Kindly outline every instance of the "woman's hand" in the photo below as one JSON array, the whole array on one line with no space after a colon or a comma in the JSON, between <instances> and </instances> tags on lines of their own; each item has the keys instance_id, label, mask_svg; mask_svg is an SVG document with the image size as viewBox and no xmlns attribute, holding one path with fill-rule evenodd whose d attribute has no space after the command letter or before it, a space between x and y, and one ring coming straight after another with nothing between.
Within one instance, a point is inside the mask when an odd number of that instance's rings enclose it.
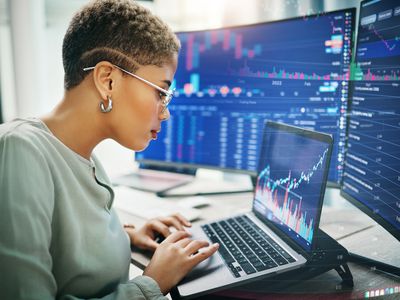
<instances>
[{"instance_id":1,"label":"woman's hand","mask_svg":"<svg viewBox=\"0 0 400 300\"><path fill-rule=\"evenodd\" d=\"M148 220L140 229L136 229L129 227L125 229L129 236L132 244L140 249L149 250L155 251L160 244L155 240L156 236L160 235L165 238L171 234L170 227L172 227L179 231L185 231L184 227L190 227L191 223L185 218L181 215L177 213L173 215L165 217L160 217Z\"/></svg>"},{"instance_id":2,"label":"woman's hand","mask_svg":"<svg viewBox=\"0 0 400 300\"><path fill-rule=\"evenodd\" d=\"M161 291L164 295L168 293L170 289L174 286L194 267L201 262L209 257L217 251L219 246L218 244L209 245L209 242L189 239L189 233L182 231L176 231L168 236L159 246L155 252L149 264L146 268L143 274L152 278L158 283Z\"/></svg>"}]
</instances>

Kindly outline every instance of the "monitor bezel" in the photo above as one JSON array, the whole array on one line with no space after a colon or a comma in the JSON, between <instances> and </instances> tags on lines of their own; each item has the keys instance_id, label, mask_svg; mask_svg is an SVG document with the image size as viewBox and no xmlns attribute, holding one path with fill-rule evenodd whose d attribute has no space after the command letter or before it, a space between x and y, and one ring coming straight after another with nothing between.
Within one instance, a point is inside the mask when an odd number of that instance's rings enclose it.
<instances>
[{"instance_id":1,"label":"monitor bezel","mask_svg":"<svg viewBox=\"0 0 400 300\"><path fill-rule=\"evenodd\" d=\"M378 224L384 228L388 232L398 240L400 241L400 231L395 226L379 215L375 213L372 209L343 190L343 185L344 177L343 175L340 184L340 195L346 200L359 209ZM350 114L352 110L352 97L349 96L353 94L354 85L354 81L350 80L349 85L348 112L347 117L346 136L348 136L349 130L349 123L351 116ZM361 23L361 9L366 2L369 2L373 0L364 0L360 2L359 21L357 25L357 34L356 43L354 48L354 52L353 63L356 64L356 55L359 45L359 38L358 29ZM345 153L344 162L345 162L347 153L348 145L348 139L346 139L345 148L346 149ZM343 165L343 173L346 171L345 163Z\"/></svg>"},{"instance_id":2,"label":"monitor bezel","mask_svg":"<svg viewBox=\"0 0 400 300\"><path fill-rule=\"evenodd\" d=\"M357 10L356 7L350 7L348 8L340 9L326 12L322 12L313 14L309 14L292 17L281 19L267 21L261 22L255 22L255 23L227 26L216 27L212 28L195 30L189 30L175 31L175 34L190 33L195 33L208 31L228 29L243 28L255 26L284 22L289 21L293 21L298 19L313 18L318 18L326 15L347 12L352 12L353 17L352 20L352 28L355 29L355 19Z\"/></svg>"},{"instance_id":3,"label":"monitor bezel","mask_svg":"<svg viewBox=\"0 0 400 300\"><path fill-rule=\"evenodd\" d=\"M197 30L180 31L176 31L175 34L180 34L197 33L216 30L228 29L243 28L290 21L307 18L317 18L323 15L327 15L341 13L350 12L352 16L351 21L351 27L352 29L350 41L350 48L353 49L354 45L355 22L357 17L356 13L357 11L355 7L345 8L327 12L299 16L276 20L246 24L220 27ZM171 168L175 167L178 168L199 169L201 168L225 172L250 175L253 178L257 176L257 171L253 171L234 168L228 168L212 165L168 161L152 159L137 159L135 154L135 162L146 164L150 168L152 166L163 167L163 166ZM337 181L327 180L327 187L337 188L340 189L342 177ZM347 102L348 104L350 99L350 94L348 93Z\"/></svg>"}]
</instances>

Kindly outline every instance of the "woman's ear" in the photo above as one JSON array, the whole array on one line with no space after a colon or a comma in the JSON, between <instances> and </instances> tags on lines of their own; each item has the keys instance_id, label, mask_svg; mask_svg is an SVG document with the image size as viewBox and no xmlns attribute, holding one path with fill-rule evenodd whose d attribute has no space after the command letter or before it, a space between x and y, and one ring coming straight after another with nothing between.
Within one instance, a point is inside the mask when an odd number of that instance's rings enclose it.
<instances>
[{"instance_id":1,"label":"woman's ear","mask_svg":"<svg viewBox=\"0 0 400 300\"><path fill-rule=\"evenodd\" d=\"M93 77L94 83L102 99L106 100L107 96L111 96L113 87L113 83L115 74L115 72L111 72L115 69L114 68L111 63L107 62L108 61L104 61L97 63L93 71Z\"/></svg>"}]
</instances>

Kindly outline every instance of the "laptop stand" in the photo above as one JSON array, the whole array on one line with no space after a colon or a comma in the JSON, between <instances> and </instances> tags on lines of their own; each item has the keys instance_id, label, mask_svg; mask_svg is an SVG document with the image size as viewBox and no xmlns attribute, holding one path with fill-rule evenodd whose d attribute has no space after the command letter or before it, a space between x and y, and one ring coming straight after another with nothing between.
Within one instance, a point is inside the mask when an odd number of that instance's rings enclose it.
<instances>
[{"instance_id":1,"label":"laptop stand","mask_svg":"<svg viewBox=\"0 0 400 300\"><path fill-rule=\"evenodd\" d=\"M240 297L244 295L250 296L259 296L262 294L286 293L301 294L302 292L310 292L304 289L304 281L311 279L328 271L335 270L340 277L341 281L335 284L335 289L347 290L351 290L354 286L352 274L347 264L349 255L347 250L331 237L320 229L316 237L317 248L313 252L312 259L304 266L298 269L262 279L231 289L204 296L204 299L219 299ZM295 285L301 283L299 292L291 287ZM330 276L329 280L331 287L334 280Z\"/></svg>"},{"instance_id":2,"label":"laptop stand","mask_svg":"<svg viewBox=\"0 0 400 300\"><path fill-rule=\"evenodd\" d=\"M315 238L316 238L317 249L313 251L313 259L302 268L296 272L303 275L298 274L293 276L305 277L300 279L301 280L309 279L331 270L335 270L342 279L342 285L351 288L354 286L352 274L347 264L349 258L349 254L347 250L335 240L323 231L320 229Z\"/></svg>"}]
</instances>

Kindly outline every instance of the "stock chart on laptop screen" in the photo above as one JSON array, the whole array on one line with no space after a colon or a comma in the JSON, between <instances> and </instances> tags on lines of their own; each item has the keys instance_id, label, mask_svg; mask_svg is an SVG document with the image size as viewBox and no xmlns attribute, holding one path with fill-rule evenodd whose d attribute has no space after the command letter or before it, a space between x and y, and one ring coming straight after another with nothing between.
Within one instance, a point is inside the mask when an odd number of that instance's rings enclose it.
<instances>
[{"instance_id":1,"label":"stock chart on laptop screen","mask_svg":"<svg viewBox=\"0 0 400 300\"><path fill-rule=\"evenodd\" d=\"M175 96L170 105L171 119L164 124L158 141L152 143L144 152L136 153L136 160L144 162L153 162L176 163L241 171L256 174L263 124L268 119L333 134L335 142L329 174L329 180L336 184L341 177L346 123L345 115L347 108L349 70L354 13L353 9L334 12L274 22L220 29L178 33L182 46L174 84Z\"/></svg>"},{"instance_id":2,"label":"stock chart on laptop screen","mask_svg":"<svg viewBox=\"0 0 400 300\"><path fill-rule=\"evenodd\" d=\"M259 170L255 192L254 209L267 219L271 221L294 240L298 244L307 250L311 250L312 242L322 203L320 198L322 188L326 187L323 181L326 167L326 161L329 155L329 144L324 142L291 133L269 128L264 139L265 146L260 159Z\"/></svg>"}]
</instances>

